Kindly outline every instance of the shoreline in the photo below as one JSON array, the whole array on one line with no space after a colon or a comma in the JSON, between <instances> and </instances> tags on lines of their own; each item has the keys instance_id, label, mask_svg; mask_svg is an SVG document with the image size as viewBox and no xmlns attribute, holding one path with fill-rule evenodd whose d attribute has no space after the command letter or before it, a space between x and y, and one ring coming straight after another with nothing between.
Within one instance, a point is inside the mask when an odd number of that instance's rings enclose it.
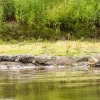
<instances>
[{"instance_id":1,"label":"shoreline","mask_svg":"<svg viewBox=\"0 0 100 100\"><path fill-rule=\"evenodd\" d=\"M90 66L88 64L88 59L93 56L89 55L82 57L69 57L61 56L63 57L59 56L51 56L45 55L35 56L28 54L24 54L26 55L3 55L1 56L0 54L0 69L34 69L38 70L37 69L41 70L50 69L70 69L71 67L71 70L89 70L90 68ZM99 67L100 58L100 54L94 56L96 57L94 58L98 59L98 66L94 66L97 68L99 68L100 66Z\"/></svg>"}]
</instances>

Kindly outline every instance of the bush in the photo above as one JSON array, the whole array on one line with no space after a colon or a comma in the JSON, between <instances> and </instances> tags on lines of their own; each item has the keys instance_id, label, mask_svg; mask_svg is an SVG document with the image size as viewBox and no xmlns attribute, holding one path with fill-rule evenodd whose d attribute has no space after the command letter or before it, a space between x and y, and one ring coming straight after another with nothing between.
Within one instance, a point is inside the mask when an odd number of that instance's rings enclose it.
<instances>
[{"instance_id":1,"label":"bush","mask_svg":"<svg viewBox=\"0 0 100 100\"><path fill-rule=\"evenodd\" d=\"M96 34L93 34L96 32L96 28L100 26L100 0L8 0L5 2L0 1L0 21L7 22L11 23L13 21L18 24L17 26L13 28L6 24L4 28L5 31L4 32L2 28L2 31L3 37L5 33L5 36L14 38L18 39L20 36L22 40L25 37L32 37L32 36L36 38L45 38L50 39L51 37L55 39L56 39L63 35L62 32L63 30L66 34L70 33L74 36L79 38L82 37L89 37Z\"/></svg>"}]
</instances>

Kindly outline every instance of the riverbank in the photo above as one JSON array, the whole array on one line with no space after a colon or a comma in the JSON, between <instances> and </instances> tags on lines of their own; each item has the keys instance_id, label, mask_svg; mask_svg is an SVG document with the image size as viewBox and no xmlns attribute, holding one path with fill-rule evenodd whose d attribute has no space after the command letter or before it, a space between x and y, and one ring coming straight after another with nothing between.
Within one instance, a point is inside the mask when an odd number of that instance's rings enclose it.
<instances>
[{"instance_id":1,"label":"riverbank","mask_svg":"<svg viewBox=\"0 0 100 100\"><path fill-rule=\"evenodd\" d=\"M46 70L50 69L55 71L56 70L61 69L75 71L84 71L88 70L92 68L93 69L95 70L96 69L100 68L100 54L94 56L94 57L91 55L86 56L82 57L73 57L57 56L49 56L47 55L35 56L27 54L28 55L0 55L0 69L3 70L10 70L8 69L14 70L12 69L17 70L23 69L25 70L29 69L42 70ZM92 61L92 67L91 67L91 63L90 63ZM89 62L89 59L91 59L91 61Z\"/></svg>"},{"instance_id":2,"label":"riverbank","mask_svg":"<svg viewBox=\"0 0 100 100\"><path fill-rule=\"evenodd\" d=\"M73 41L69 40L63 41L53 41L55 42L47 41L37 40L21 42L13 41L9 43L6 42L6 44L4 41L0 41L0 54L6 55L9 54L15 55L18 54L30 54L38 56L36 55L42 55L42 54L46 55L55 56L65 56L69 57L74 56L78 56L93 55L97 53L100 53L100 44L99 40L91 39L93 40L85 40L87 41L79 40Z\"/></svg>"},{"instance_id":3,"label":"riverbank","mask_svg":"<svg viewBox=\"0 0 100 100\"><path fill-rule=\"evenodd\" d=\"M43 69L52 69L56 67L59 68L68 68L74 66L74 68L70 70L88 70L89 68L88 66L87 68L88 62L88 58L91 57L96 57L96 60L97 58L99 62L100 60L100 43L98 40L84 41L81 40L73 41L68 40L64 41L57 41L53 42L47 41L42 41L36 40L38 41L30 42L26 41L24 42L8 43L0 42L0 65L4 65L4 67L0 67L0 69L4 69L5 66L5 69L17 69L21 67L22 65L22 67L27 69L27 66L31 66L28 68L37 68L37 66L43 66L38 68ZM78 60L85 57L85 61L84 59L80 62L77 63Z\"/></svg>"}]
</instances>

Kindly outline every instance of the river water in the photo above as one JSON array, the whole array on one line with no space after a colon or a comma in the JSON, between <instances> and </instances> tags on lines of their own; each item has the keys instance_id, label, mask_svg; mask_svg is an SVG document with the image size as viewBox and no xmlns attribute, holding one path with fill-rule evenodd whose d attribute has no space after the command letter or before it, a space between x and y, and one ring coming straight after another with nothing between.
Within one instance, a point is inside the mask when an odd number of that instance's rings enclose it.
<instances>
[{"instance_id":1,"label":"river water","mask_svg":"<svg viewBox=\"0 0 100 100\"><path fill-rule=\"evenodd\" d=\"M100 100L100 76L99 72L93 71L95 70L85 71L70 71L59 69L61 70L40 70L40 71L32 69L27 69L29 70L1 70L0 73L0 100Z\"/></svg>"}]
</instances>

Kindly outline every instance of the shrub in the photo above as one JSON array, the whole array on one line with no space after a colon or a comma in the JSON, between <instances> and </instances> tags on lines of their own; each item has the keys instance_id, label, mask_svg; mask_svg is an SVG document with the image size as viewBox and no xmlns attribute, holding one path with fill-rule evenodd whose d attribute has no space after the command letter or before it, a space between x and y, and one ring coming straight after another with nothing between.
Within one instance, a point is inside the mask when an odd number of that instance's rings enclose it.
<instances>
[{"instance_id":1,"label":"shrub","mask_svg":"<svg viewBox=\"0 0 100 100\"><path fill-rule=\"evenodd\" d=\"M0 30L3 37L4 35L8 37L17 38L21 37L21 39L24 39L24 37L30 38L29 37L41 38L45 38L50 39L51 37L56 39L63 35L62 32L63 30L66 34L70 33L74 36L79 38L82 37L88 37L92 36L96 32L96 28L100 26L100 0L6 0L6 2L5 2L1 0L0 3L0 25L4 27ZM10 24L7 23L6 24L5 26L1 24L2 20L5 24L5 22L9 22L10 23L13 21L17 24L14 25L17 27L9 27ZM17 26L15 25L18 24Z\"/></svg>"}]
</instances>

